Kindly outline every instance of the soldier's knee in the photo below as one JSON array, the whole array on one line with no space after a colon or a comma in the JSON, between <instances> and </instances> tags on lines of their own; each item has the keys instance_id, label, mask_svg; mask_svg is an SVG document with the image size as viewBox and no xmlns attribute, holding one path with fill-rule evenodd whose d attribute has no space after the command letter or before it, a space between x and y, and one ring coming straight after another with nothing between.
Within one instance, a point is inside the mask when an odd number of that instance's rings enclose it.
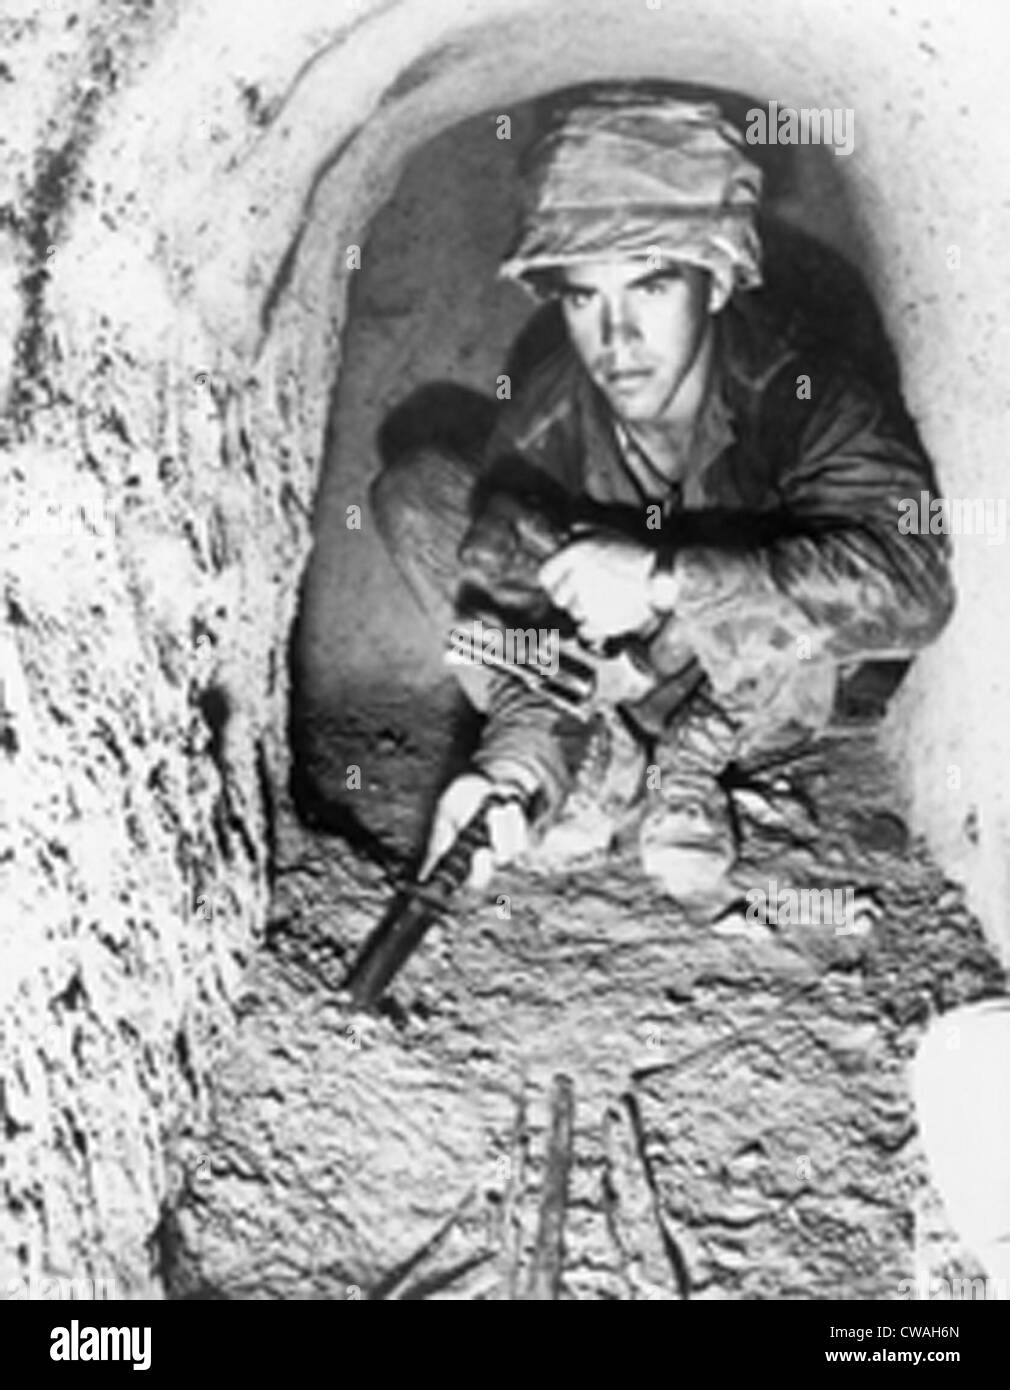
<instances>
[{"instance_id":1,"label":"soldier's knee","mask_svg":"<svg viewBox=\"0 0 1010 1390\"><path fill-rule=\"evenodd\" d=\"M640 839L638 847L640 864L644 875L662 893L672 898L676 898L677 880L677 867L671 855L663 849L644 843Z\"/></svg>"},{"instance_id":2,"label":"soldier's knee","mask_svg":"<svg viewBox=\"0 0 1010 1390\"><path fill-rule=\"evenodd\" d=\"M724 888L734 859L732 842L720 840L705 844L665 843L642 836L639 840L639 859L644 873L658 891L678 903L691 903L714 895Z\"/></svg>"},{"instance_id":3,"label":"soldier's knee","mask_svg":"<svg viewBox=\"0 0 1010 1390\"><path fill-rule=\"evenodd\" d=\"M409 539L425 533L446 513L453 510L468 493L472 482L472 471L464 461L443 450L430 446L423 446L402 454L395 462L389 463L372 483L369 490L369 504L380 534L388 545L398 546Z\"/></svg>"},{"instance_id":4,"label":"soldier's knee","mask_svg":"<svg viewBox=\"0 0 1010 1390\"><path fill-rule=\"evenodd\" d=\"M369 504L380 533L387 542L396 539L411 529L411 525L421 509L422 500L418 492L416 476L413 472L410 458L402 458L395 463L386 467L372 482L369 489Z\"/></svg>"}]
</instances>

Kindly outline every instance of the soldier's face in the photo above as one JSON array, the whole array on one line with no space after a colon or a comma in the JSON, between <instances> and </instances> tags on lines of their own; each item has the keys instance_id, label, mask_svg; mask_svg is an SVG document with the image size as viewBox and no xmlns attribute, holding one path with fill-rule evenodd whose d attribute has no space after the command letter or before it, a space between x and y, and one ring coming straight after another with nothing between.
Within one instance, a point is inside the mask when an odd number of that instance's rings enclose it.
<instances>
[{"instance_id":1,"label":"soldier's face","mask_svg":"<svg viewBox=\"0 0 1010 1390\"><path fill-rule=\"evenodd\" d=\"M563 269L558 293L571 342L591 377L617 415L626 420L644 422L661 418L687 375L702 344L709 319L709 276L705 271L688 265L651 270L645 261L600 261Z\"/></svg>"}]
</instances>

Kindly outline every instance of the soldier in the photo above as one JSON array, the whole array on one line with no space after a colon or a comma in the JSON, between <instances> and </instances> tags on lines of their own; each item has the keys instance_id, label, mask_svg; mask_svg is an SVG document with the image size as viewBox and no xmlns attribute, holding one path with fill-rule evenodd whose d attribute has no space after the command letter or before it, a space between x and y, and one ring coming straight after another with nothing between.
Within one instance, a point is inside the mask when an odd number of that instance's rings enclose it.
<instances>
[{"instance_id":1,"label":"soldier","mask_svg":"<svg viewBox=\"0 0 1010 1390\"><path fill-rule=\"evenodd\" d=\"M475 856L471 877L477 884L528 847L533 823L542 857L554 863L606 850L619 832L635 827L644 871L680 902L716 892L737 854L725 774L803 747L829 727L852 672L907 659L940 633L953 604L943 537L899 533L899 502L933 486L930 466L897 394L872 385L763 293L757 222L762 175L717 107L639 89L599 88L563 109L532 153L519 236L501 271L539 296L559 299L568 342L529 377L477 458L427 446L385 470L373 487L372 502L386 545L409 586L443 635L453 626L464 575L457 555L488 477L541 476L568 495L643 521L638 535L607 523L582 531L542 564L540 584L587 645L634 639L654 679L647 694L615 699L590 724L580 764L563 714L538 691L493 668L460 669L461 682L486 721L472 767L444 791L431 826L428 866L493 790L504 798L489 814L492 848Z\"/></svg>"}]
</instances>

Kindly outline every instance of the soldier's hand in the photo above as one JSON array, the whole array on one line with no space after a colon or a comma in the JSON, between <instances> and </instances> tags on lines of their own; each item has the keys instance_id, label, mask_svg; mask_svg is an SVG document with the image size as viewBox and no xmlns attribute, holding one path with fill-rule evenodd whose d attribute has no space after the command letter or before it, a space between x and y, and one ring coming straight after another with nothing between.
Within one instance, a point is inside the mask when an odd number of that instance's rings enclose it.
<instances>
[{"instance_id":1,"label":"soldier's hand","mask_svg":"<svg viewBox=\"0 0 1010 1390\"><path fill-rule=\"evenodd\" d=\"M480 773L464 773L451 782L442 795L435 810L424 862L419 874L421 880L425 879L438 859L448 850L463 827L492 794L506 795L508 800L489 808L487 824L491 846L474 853L468 883L477 890L486 887L496 869L514 860L528 846L529 826L518 791L501 787Z\"/></svg>"},{"instance_id":2,"label":"soldier's hand","mask_svg":"<svg viewBox=\"0 0 1010 1390\"><path fill-rule=\"evenodd\" d=\"M539 568L539 581L555 603L569 613L577 624L580 636L590 642L639 630L654 617L652 578L655 565L655 552L637 541L618 535L596 534L578 538L566 545Z\"/></svg>"}]
</instances>

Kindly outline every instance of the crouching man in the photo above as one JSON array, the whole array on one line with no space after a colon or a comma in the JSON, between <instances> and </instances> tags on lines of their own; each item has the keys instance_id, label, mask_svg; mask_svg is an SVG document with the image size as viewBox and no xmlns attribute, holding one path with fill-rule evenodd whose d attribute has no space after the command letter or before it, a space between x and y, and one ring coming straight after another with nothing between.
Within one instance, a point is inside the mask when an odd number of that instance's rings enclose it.
<instances>
[{"instance_id":1,"label":"crouching man","mask_svg":"<svg viewBox=\"0 0 1010 1390\"><path fill-rule=\"evenodd\" d=\"M763 292L756 216L762 180L738 134L715 107L629 89L600 89L562 111L532 156L518 241L501 270L538 295L559 298L569 342L536 370L503 415L479 458L428 447L400 460L376 479L371 501L390 554L446 646L467 580L459 553L491 480L538 477L575 502L592 503L599 524L581 528L541 564L539 586L588 648L632 641L651 676L650 688L605 702L577 739L570 719L533 684L487 666L457 669L467 694L486 718L472 769L449 785L436 810L429 846L429 864L492 791L501 795L489 817L492 847L476 856L471 877L478 883L527 848L531 821L544 859L557 863L604 850L631 825L646 873L682 902L716 891L737 853L724 773L789 753L829 728L847 681L869 667L905 660L939 634L953 606L943 537L899 533L900 500L932 487L932 472L899 399L875 389L794 319L788 321Z\"/></svg>"}]
</instances>

